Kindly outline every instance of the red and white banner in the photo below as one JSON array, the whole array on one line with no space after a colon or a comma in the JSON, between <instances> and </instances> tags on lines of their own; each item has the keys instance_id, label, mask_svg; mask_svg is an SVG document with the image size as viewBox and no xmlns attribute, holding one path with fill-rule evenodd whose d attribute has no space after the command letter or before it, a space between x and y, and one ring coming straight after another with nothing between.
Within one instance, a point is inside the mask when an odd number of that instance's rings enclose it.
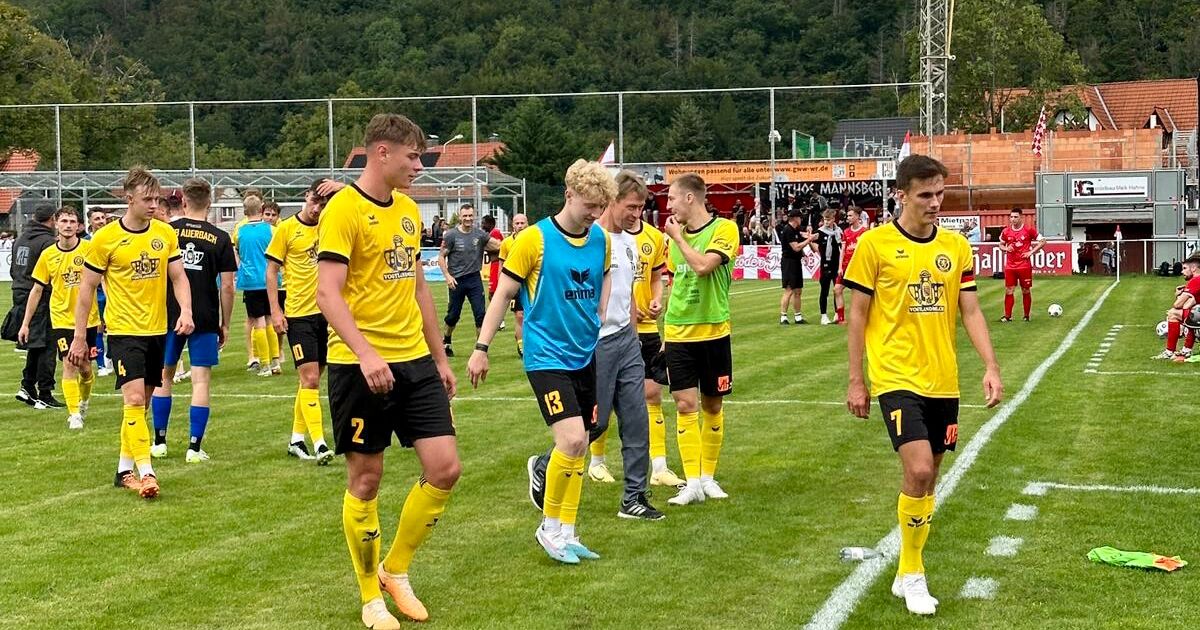
<instances>
[{"instance_id":1,"label":"red and white banner","mask_svg":"<svg viewBox=\"0 0 1200 630\"><path fill-rule=\"evenodd\" d=\"M781 279L781 247L777 245L752 245L750 246L741 246L739 254L734 264L733 279ZM802 264L805 279L817 279L820 275L820 256L815 252L805 249Z\"/></svg>"},{"instance_id":2,"label":"red and white banner","mask_svg":"<svg viewBox=\"0 0 1200 630\"><path fill-rule=\"evenodd\" d=\"M1031 258L1033 273L1039 275L1071 275L1075 264L1075 244L1071 242L1047 242L1044 248L1035 253ZM989 277L997 271L1003 272L1007 254L1000 249L997 243L972 244L975 251L975 273L978 278Z\"/></svg>"}]
</instances>

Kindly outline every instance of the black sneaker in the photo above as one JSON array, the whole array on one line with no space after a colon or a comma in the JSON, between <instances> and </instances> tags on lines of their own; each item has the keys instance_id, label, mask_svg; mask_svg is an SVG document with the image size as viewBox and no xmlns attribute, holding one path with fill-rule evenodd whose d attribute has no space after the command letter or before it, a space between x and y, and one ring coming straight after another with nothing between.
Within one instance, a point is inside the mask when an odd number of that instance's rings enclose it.
<instances>
[{"instance_id":1,"label":"black sneaker","mask_svg":"<svg viewBox=\"0 0 1200 630\"><path fill-rule=\"evenodd\" d=\"M449 344L444 344L444 350L447 357L451 357L455 356L451 345Z\"/></svg>"},{"instance_id":2,"label":"black sneaker","mask_svg":"<svg viewBox=\"0 0 1200 630\"><path fill-rule=\"evenodd\" d=\"M527 470L529 481L528 490L530 499L535 508L540 511L544 509L545 482L544 469L539 474L538 465L539 455L531 455L527 461Z\"/></svg>"},{"instance_id":3,"label":"black sneaker","mask_svg":"<svg viewBox=\"0 0 1200 630\"><path fill-rule=\"evenodd\" d=\"M646 493L639 493L630 500L622 502L618 515L620 518L656 521L664 519L666 515L649 504Z\"/></svg>"},{"instance_id":4,"label":"black sneaker","mask_svg":"<svg viewBox=\"0 0 1200 630\"><path fill-rule=\"evenodd\" d=\"M28 393L23 387L15 395L15 399L30 406L34 406L36 402L35 398Z\"/></svg>"},{"instance_id":5,"label":"black sneaker","mask_svg":"<svg viewBox=\"0 0 1200 630\"><path fill-rule=\"evenodd\" d=\"M48 408L61 409L66 407L65 403L54 398L52 394L45 394L38 399Z\"/></svg>"},{"instance_id":6,"label":"black sneaker","mask_svg":"<svg viewBox=\"0 0 1200 630\"><path fill-rule=\"evenodd\" d=\"M328 448L326 444L322 444L317 448L316 457L316 462L318 466L324 466L330 463L334 457L334 452Z\"/></svg>"},{"instance_id":7,"label":"black sneaker","mask_svg":"<svg viewBox=\"0 0 1200 630\"><path fill-rule=\"evenodd\" d=\"M1003 316L997 320L1002 323L1007 323L1012 321L1011 317Z\"/></svg>"}]
</instances>

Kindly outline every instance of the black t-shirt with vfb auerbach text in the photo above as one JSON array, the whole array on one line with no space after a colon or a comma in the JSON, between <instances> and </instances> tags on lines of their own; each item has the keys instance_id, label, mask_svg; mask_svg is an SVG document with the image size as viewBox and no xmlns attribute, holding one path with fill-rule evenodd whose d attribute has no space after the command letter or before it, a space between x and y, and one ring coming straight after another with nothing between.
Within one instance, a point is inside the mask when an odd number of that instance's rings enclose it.
<instances>
[{"instance_id":1,"label":"black t-shirt with vfb auerbach text","mask_svg":"<svg viewBox=\"0 0 1200 630\"><path fill-rule=\"evenodd\" d=\"M170 223L178 236L181 258L190 286L193 319L196 333L216 332L220 325L220 294L218 282L222 272L237 272L237 264L230 235L206 221L180 218ZM168 286L167 296L168 304L168 330L173 328L180 313L180 309L172 288Z\"/></svg>"}]
</instances>

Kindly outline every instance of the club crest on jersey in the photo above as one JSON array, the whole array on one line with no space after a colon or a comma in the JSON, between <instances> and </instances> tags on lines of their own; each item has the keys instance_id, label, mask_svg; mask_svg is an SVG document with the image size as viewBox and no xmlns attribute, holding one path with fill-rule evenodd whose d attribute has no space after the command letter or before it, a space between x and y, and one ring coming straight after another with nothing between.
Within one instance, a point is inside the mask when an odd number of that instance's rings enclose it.
<instances>
[{"instance_id":1,"label":"club crest on jersey","mask_svg":"<svg viewBox=\"0 0 1200 630\"><path fill-rule=\"evenodd\" d=\"M150 257L149 254L143 251L138 259L131 261L131 267L133 272L132 277L133 280L139 280L150 279L158 277L159 265L159 259Z\"/></svg>"},{"instance_id":2,"label":"club crest on jersey","mask_svg":"<svg viewBox=\"0 0 1200 630\"><path fill-rule=\"evenodd\" d=\"M945 254L938 254L935 259L935 264L938 270L944 273L950 271L952 264L950 258Z\"/></svg>"},{"instance_id":3,"label":"club crest on jersey","mask_svg":"<svg viewBox=\"0 0 1200 630\"><path fill-rule=\"evenodd\" d=\"M67 271L62 274L62 278L63 282L66 287L74 287L79 285L81 280L81 272L77 269L75 270Z\"/></svg>"},{"instance_id":4,"label":"club crest on jersey","mask_svg":"<svg viewBox=\"0 0 1200 630\"><path fill-rule=\"evenodd\" d=\"M82 256L75 256L73 259L73 264L76 266L82 266L84 262L84 260Z\"/></svg>"},{"instance_id":5,"label":"club crest on jersey","mask_svg":"<svg viewBox=\"0 0 1200 630\"><path fill-rule=\"evenodd\" d=\"M162 251L164 246L164 242L160 239L156 238L151 241L151 246L154 251Z\"/></svg>"},{"instance_id":6,"label":"club crest on jersey","mask_svg":"<svg viewBox=\"0 0 1200 630\"><path fill-rule=\"evenodd\" d=\"M414 277L414 265L415 259L414 248L405 246L402 236L396 235L393 238L393 247L385 252L385 262L392 271L383 275L383 279L390 281Z\"/></svg>"},{"instance_id":7,"label":"club crest on jersey","mask_svg":"<svg viewBox=\"0 0 1200 630\"><path fill-rule=\"evenodd\" d=\"M919 275L919 282L908 284L908 292L915 304L909 306L909 313L936 313L945 311L945 306L941 303L944 293L944 283L932 281L932 274L927 270L922 270Z\"/></svg>"},{"instance_id":8,"label":"club crest on jersey","mask_svg":"<svg viewBox=\"0 0 1200 630\"><path fill-rule=\"evenodd\" d=\"M642 254L647 256L651 255L653 251L653 246L649 243L642 243L641 250Z\"/></svg>"},{"instance_id":9,"label":"club crest on jersey","mask_svg":"<svg viewBox=\"0 0 1200 630\"><path fill-rule=\"evenodd\" d=\"M402 220L402 227L407 234L411 236L415 234L415 225L411 219L405 216Z\"/></svg>"}]
</instances>

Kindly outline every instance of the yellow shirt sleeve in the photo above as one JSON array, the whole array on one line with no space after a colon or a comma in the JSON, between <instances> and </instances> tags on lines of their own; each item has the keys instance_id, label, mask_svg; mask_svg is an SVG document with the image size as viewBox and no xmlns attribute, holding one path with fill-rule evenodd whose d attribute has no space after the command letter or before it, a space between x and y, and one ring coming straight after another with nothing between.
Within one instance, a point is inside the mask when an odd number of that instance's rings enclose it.
<instances>
[{"instance_id":1,"label":"yellow shirt sleeve","mask_svg":"<svg viewBox=\"0 0 1200 630\"><path fill-rule=\"evenodd\" d=\"M977 289L974 266L974 252L968 241L965 238L959 237L959 254L961 274L960 286L959 287L960 291L965 290L972 291Z\"/></svg>"},{"instance_id":2,"label":"yellow shirt sleeve","mask_svg":"<svg viewBox=\"0 0 1200 630\"><path fill-rule=\"evenodd\" d=\"M353 207L347 207L345 203L338 203L339 197L335 196L321 214L318 225L318 259L336 260L343 263L348 263L357 238L357 226L354 220ZM339 199L350 200L350 195L341 195Z\"/></svg>"},{"instance_id":3,"label":"yellow shirt sleeve","mask_svg":"<svg viewBox=\"0 0 1200 630\"><path fill-rule=\"evenodd\" d=\"M878 270L878 256L873 239L864 234L858 242L854 253L843 277L844 282L847 286L873 294L875 289Z\"/></svg>"},{"instance_id":4,"label":"yellow shirt sleeve","mask_svg":"<svg viewBox=\"0 0 1200 630\"><path fill-rule=\"evenodd\" d=\"M665 236L660 232L654 236L655 243L654 244L657 254L653 261L652 269L656 270L665 267L668 261L668 248L666 244Z\"/></svg>"},{"instance_id":5,"label":"yellow shirt sleeve","mask_svg":"<svg viewBox=\"0 0 1200 630\"><path fill-rule=\"evenodd\" d=\"M601 229L605 237L605 248L606 246L605 254L604 273L607 274L611 268L612 260L612 241L611 234L605 229Z\"/></svg>"},{"instance_id":6,"label":"yellow shirt sleeve","mask_svg":"<svg viewBox=\"0 0 1200 630\"><path fill-rule=\"evenodd\" d=\"M109 252L110 244L107 234L112 232L101 229L91 241L91 247L85 257L85 266L101 274L107 271L109 264Z\"/></svg>"},{"instance_id":7,"label":"yellow shirt sleeve","mask_svg":"<svg viewBox=\"0 0 1200 630\"><path fill-rule=\"evenodd\" d=\"M178 234L173 228L166 226L164 233L164 238L166 239L168 255L168 263L182 257L182 253L179 245Z\"/></svg>"},{"instance_id":8,"label":"yellow shirt sleeve","mask_svg":"<svg viewBox=\"0 0 1200 630\"><path fill-rule=\"evenodd\" d=\"M503 268L505 272L519 280L523 281L539 268L542 256L543 246L542 236L539 229L526 228L515 238L508 256L504 261Z\"/></svg>"},{"instance_id":9,"label":"yellow shirt sleeve","mask_svg":"<svg viewBox=\"0 0 1200 630\"><path fill-rule=\"evenodd\" d=\"M739 234L735 222L718 218L719 223L705 253L712 252L719 253L723 258L723 263L733 260L737 257L740 244Z\"/></svg>"},{"instance_id":10,"label":"yellow shirt sleeve","mask_svg":"<svg viewBox=\"0 0 1200 630\"><path fill-rule=\"evenodd\" d=\"M52 245L42 251L37 260L31 273L31 278L43 286L50 286L51 276L49 267L50 249L58 245Z\"/></svg>"},{"instance_id":11,"label":"yellow shirt sleeve","mask_svg":"<svg viewBox=\"0 0 1200 630\"><path fill-rule=\"evenodd\" d=\"M266 257L272 260L282 266L286 259L288 235L292 234L291 226L287 225L288 229L278 229L274 230L271 240L265 252Z\"/></svg>"}]
</instances>

